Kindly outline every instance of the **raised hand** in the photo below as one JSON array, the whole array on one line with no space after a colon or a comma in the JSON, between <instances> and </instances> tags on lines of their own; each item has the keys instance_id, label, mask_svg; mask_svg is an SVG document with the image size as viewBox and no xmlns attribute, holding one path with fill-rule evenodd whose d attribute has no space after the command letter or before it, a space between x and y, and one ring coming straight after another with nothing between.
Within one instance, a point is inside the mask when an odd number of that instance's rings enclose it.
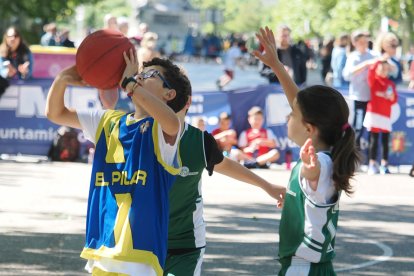
<instances>
[{"instance_id":1,"label":"raised hand","mask_svg":"<svg viewBox=\"0 0 414 276\"><path fill-rule=\"evenodd\" d=\"M300 151L300 157L302 161L304 167L309 170L316 168L318 159L315 149L313 145L312 140L311 138L308 138L305 142Z\"/></svg>"},{"instance_id":2,"label":"raised hand","mask_svg":"<svg viewBox=\"0 0 414 276\"><path fill-rule=\"evenodd\" d=\"M273 31L266 26L264 29L262 28L259 29L259 33L256 34L256 36L261 44L262 44L264 48L264 52L259 52L261 51L255 50L251 53L265 64L270 67L272 68L275 63L280 62L277 54L277 50L275 37Z\"/></svg>"},{"instance_id":3,"label":"raised hand","mask_svg":"<svg viewBox=\"0 0 414 276\"><path fill-rule=\"evenodd\" d=\"M58 77L65 82L66 85L79 86L85 86L87 85L85 81L81 78L77 70L76 65L73 65L73 66L66 68L60 72Z\"/></svg>"},{"instance_id":4,"label":"raised hand","mask_svg":"<svg viewBox=\"0 0 414 276\"><path fill-rule=\"evenodd\" d=\"M317 189L320 172L320 166L316 152L311 139L309 137L301 148L300 153L300 157L302 161L302 165L301 174L306 180L308 180L309 184L313 190Z\"/></svg>"},{"instance_id":5,"label":"raised hand","mask_svg":"<svg viewBox=\"0 0 414 276\"><path fill-rule=\"evenodd\" d=\"M128 77L132 77L137 74L138 70L138 61L137 57L136 52L132 47L129 51L129 57L128 54L125 52L123 53L124 59L126 63L126 67L124 71L123 75L120 81L120 84L124 79L125 77L130 78Z\"/></svg>"}]
</instances>

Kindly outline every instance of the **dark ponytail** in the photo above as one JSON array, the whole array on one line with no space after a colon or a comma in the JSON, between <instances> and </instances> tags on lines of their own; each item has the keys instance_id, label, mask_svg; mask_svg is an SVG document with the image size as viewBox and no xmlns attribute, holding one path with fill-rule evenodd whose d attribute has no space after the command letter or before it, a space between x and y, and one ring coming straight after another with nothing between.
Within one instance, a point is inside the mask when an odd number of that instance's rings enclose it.
<instances>
[{"instance_id":1,"label":"dark ponytail","mask_svg":"<svg viewBox=\"0 0 414 276\"><path fill-rule=\"evenodd\" d=\"M333 163L333 180L338 191L343 191L349 195L353 192L350 184L350 180L354 175L360 159L358 151L356 147L354 130L348 125L349 109L344 97L339 92L332 88L320 85L315 85L301 90L297 95L297 101L303 116L304 122L311 124L317 127L319 131L319 139L327 145L331 147L331 151Z\"/></svg>"}]
</instances>

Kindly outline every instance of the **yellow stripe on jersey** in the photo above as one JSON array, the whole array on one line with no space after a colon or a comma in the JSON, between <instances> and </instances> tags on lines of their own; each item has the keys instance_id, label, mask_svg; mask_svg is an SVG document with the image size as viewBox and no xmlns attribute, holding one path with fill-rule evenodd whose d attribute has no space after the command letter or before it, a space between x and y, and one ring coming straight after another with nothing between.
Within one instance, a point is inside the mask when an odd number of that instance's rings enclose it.
<instances>
[{"instance_id":1,"label":"yellow stripe on jersey","mask_svg":"<svg viewBox=\"0 0 414 276\"><path fill-rule=\"evenodd\" d=\"M84 248L81 254L81 258L98 260L102 257L104 257L122 261L142 263L150 265L156 272L159 276L163 275L163 270L160 265L157 256L152 253L153 252L142 250L137 250L133 249L133 244L131 228L129 221L129 214L132 202L132 198L130 193L126 193L122 194L115 194L116 201L119 209L115 221L114 231L115 247L110 248L103 246L96 250L89 248Z\"/></svg>"},{"instance_id":2,"label":"yellow stripe on jersey","mask_svg":"<svg viewBox=\"0 0 414 276\"><path fill-rule=\"evenodd\" d=\"M97 267L94 267L92 271L92 276L130 276L130 275L122 273L112 272L107 272L102 270Z\"/></svg>"},{"instance_id":3,"label":"yellow stripe on jersey","mask_svg":"<svg viewBox=\"0 0 414 276\"><path fill-rule=\"evenodd\" d=\"M158 161L170 174L175 175L179 174L182 166L181 159L179 153L179 143L178 141L177 150L178 166L177 168L166 164L162 157L160 150L159 145L158 128L158 124L154 119L153 129L152 127L152 132L154 144L154 151L156 155ZM176 138L177 139L179 139L178 134Z\"/></svg>"},{"instance_id":4,"label":"yellow stripe on jersey","mask_svg":"<svg viewBox=\"0 0 414 276\"><path fill-rule=\"evenodd\" d=\"M96 139L95 144L101 136L103 129L107 146L107 154L105 160L108 163L125 163L124 151L123 147L119 139L119 118L126 114L124 112L118 111L108 110L103 116L98 126L96 133Z\"/></svg>"},{"instance_id":5,"label":"yellow stripe on jersey","mask_svg":"<svg viewBox=\"0 0 414 276\"><path fill-rule=\"evenodd\" d=\"M125 251L122 253L127 254L121 256L119 251L116 250L116 248L109 248L105 246L102 246L98 249L84 248L80 256L85 259L99 260L103 257L117 260L122 261L130 262L143 263L150 265L155 271L158 276L163 276L163 270L159 263L158 258L156 255L149 251L143 250L139 250L133 249L129 251Z\"/></svg>"},{"instance_id":6,"label":"yellow stripe on jersey","mask_svg":"<svg viewBox=\"0 0 414 276\"><path fill-rule=\"evenodd\" d=\"M129 211L131 207L132 201L131 195L128 193L123 194L115 194L116 201L119 209L117 215L115 222L114 232L115 244L115 250L117 247L119 251L125 250L130 251L133 249L132 235L129 220Z\"/></svg>"},{"instance_id":7,"label":"yellow stripe on jersey","mask_svg":"<svg viewBox=\"0 0 414 276\"><path fill-rule=\"evenodd\" d=\"M125 163L124 151L123 146L119 139L119 119L115 122L111 120L111 124L109 124L109 128L110 127L114 126L112 130L106 127L104 129L106 136L110 139L105 141L107 141L107 153L105 159L106 163Z\"/></svg>"}]
</instances>

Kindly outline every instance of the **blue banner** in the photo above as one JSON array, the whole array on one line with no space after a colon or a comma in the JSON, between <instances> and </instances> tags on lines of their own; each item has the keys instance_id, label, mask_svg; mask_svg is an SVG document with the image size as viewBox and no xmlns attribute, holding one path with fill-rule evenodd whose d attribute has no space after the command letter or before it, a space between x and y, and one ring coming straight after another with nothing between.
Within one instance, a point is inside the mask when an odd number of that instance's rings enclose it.
<instances>
[{"instance_id":1,"label":"blue banner","mask_svg":"<svg viewBox=\"0 0 414 276\"><path fill-rule=\"evenodd\" d=\"M14 154L47 155L56 131L59 126L54 124L47 120L44 114L47 93L52 81L51 79L38 79L24 82L20 81L13 83L7 90L0 100L0 153ZM252 106L260 106L264 111L266 120L265 126L273 130L277 138L282 157L279 162L284 162L284 153L288 150L292 151L294 160L298 157L299 148L287 138L286 119L291 110L285 96L278 85L264 85L255 87L223 92L199 92L193 94L192 103L186 121L190 123L194 117L202 117L206 123L206 130L211 131L217 127L219 114L224 111L232 114L233 127L239 134L243 130L248 128L247 113ZM399 96L398 104L394 105L392 114L393 128L390 141L390 152L389 161L391 165L413 164L414 158L413 150L414 136L414 93L408 90L398 90ZM79 110L96 109L102 109L96 89L88 87L70 87L65 96L65 105ZM122 94L118 106L126 110L131 109L130 99ZM362 149L366 152L368 147L367 134L363 141ZM79 138L85 148L89 146L80 131ZM349 100L350 110L353 110L352 104ZM347 96L347 91L343 90L344 95Z\"/></svg>"}]
</instances>

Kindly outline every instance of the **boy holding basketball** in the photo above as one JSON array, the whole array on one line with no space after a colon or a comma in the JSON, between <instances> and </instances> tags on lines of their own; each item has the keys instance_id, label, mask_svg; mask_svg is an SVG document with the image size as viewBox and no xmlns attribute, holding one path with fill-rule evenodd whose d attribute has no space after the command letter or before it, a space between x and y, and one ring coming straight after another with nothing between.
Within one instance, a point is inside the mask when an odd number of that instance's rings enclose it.
<instances>
[{"instance_id":1,"label":"boy holding basketball","mask_svg":"<svg viewBox=\"0 0 414 276\"><path fill-rule=\"evenodd\" d=\"M84 85L75 66L63 70L54 80L47 99L46 114L49 119L58 124L82 129L86 137L95 143L96 149L93 163L88 203L85 247L80 256L88 260L86 269L94 275L111 275L115 273L131 275L162 275L167 249L167 232L169 208L168 193L181 164L177 152L178 138L180 134L180 121L175 113L184 107L191 92L190 82L177 66L166 60L156 59L147 64L144 71L137 78L131 77L137 73L138 63L132 49L128 55L124 52L124 58L127 65L120 84L131 97L136 109L132 115L112 110L99 110L87 112L79 112L66 108L64 104L64 96L67 85Z\"/></svg>"}]
</instances>

